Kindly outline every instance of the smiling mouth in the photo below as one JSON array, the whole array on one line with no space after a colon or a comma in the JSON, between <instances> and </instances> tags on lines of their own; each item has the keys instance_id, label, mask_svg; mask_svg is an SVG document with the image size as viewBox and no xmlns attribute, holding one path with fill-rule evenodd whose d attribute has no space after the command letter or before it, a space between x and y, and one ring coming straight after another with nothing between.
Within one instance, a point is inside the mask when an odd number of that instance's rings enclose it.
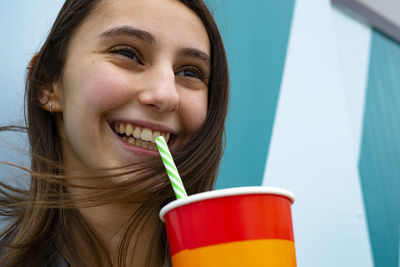
<instances>
[{"instance_id":1,"label":"smiling mouth","mask_svg":"<svg viewBox=\"0 0 400 267\"><path fill-rule=\"evenodd\" d=\"M131 145L146 149L154 151L158 151L155 143L155 139L159 136L163 136L167 143L172 139L173 139L173 135L171 133L154 130L134 125L130 123L114 123L113 127L112 127L116 134L121 137L123 141Z\"/></svg>"}]
</instances>

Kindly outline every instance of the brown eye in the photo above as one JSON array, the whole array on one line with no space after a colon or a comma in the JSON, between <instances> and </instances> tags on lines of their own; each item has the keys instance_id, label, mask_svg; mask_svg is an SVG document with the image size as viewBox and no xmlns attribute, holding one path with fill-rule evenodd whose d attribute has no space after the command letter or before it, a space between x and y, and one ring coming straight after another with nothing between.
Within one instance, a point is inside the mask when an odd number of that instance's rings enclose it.
<instances>
[{"instance_id":1,"label":"brown eye","mask_svg":"<svg viewBox=\"0 0 400 267\"><path fill-rule=\"evenodd\" d=\"M182 77L186 77L198 79L204 82L206 81L207 77L203 71L199 68L194 66L185 66L176 72L175 73L176 76Z\"/></svg>"},{"instance_id":2,"label":"brown eye","mask_svg":"<svg viewBox=\"0 0 400 267\"><path fill-rule=\"evenodd\" d=\"M137 50L129 46L123 45L124 46L119 46L112 48L110 52L116 54L118 54L134 61L135 61L141 65L144 65L142 58L138 52L137 51Z\"/></svg>"},{"instance_id":3,"label":"brown eye","mask_svg":"<svg viewBox=\"0 0 400 267\"><path fill-rule=\"evenodd\" d=\"M184 71L177 72L176 75L179 76L186 76L196 78L199 76L195 71L189 70L182 70Z\"/></svg>"}]
</instances>

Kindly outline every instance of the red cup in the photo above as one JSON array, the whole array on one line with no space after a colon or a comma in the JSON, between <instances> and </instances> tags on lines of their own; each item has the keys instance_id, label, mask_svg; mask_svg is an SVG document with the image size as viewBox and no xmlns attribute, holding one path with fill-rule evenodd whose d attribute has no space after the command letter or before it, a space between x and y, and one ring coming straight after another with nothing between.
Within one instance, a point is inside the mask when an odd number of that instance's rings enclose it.
<instances>
[{"instance_id":1,"label":"red cup","mask_svg":"<svg viewBox=\"0 0 400 267\"><path fill-rule=\"evenodd\" d=\"M211 191L193 195L171 202L160 210L160 219L165 222L173 267L219 267L223 266L236 267L254 267L258 266L285 267L296 267L296 261L291 211L291 206L294 201L294 195L286 190L273 187L242 187Z\"/></svg>"}]
</instances>

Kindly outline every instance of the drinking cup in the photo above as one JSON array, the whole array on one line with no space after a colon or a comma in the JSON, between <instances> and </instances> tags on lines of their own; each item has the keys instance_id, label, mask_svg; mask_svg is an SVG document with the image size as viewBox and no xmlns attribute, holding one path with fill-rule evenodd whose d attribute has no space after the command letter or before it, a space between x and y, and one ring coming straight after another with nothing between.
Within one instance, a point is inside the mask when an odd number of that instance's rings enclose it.
<instances>
[{"instance_id":1,"label":"drinking cup","mask_svg":"<svg viewBox=\"0 0 400 267\"><path fill-rule=\"evenodd\" d=\"M165 222L172 263L174 267L219 267L223 266L236 267L296 267L296 261L291 209L294 199L293 194L286 190L274 187L257 186L259 187L242 187L217 190L192 195L172 202L163 207L160 212L160 219Z\"/></svg>"}]
</instances>

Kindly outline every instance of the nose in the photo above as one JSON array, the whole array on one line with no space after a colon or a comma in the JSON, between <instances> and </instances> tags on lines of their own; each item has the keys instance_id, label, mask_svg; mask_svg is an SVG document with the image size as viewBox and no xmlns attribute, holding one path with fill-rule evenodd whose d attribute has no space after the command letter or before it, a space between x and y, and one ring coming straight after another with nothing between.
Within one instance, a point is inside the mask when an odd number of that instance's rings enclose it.
<instances>
[{"instance_id":1,"label":"nose","mask_svg":"<svg viewBox=\"0 0 400 267\"><path fill-rule=\"evenodd\" d=\"M174 111L178 109L179 100L179 96L176 85L175 80L175 75L172 69L163 67L165 68L160 68L150 71L143 77L144 79L143 87L138 97L138 99L141 104L151 108L159 112L170 112Z\"/></svg>"}]
</instances>

